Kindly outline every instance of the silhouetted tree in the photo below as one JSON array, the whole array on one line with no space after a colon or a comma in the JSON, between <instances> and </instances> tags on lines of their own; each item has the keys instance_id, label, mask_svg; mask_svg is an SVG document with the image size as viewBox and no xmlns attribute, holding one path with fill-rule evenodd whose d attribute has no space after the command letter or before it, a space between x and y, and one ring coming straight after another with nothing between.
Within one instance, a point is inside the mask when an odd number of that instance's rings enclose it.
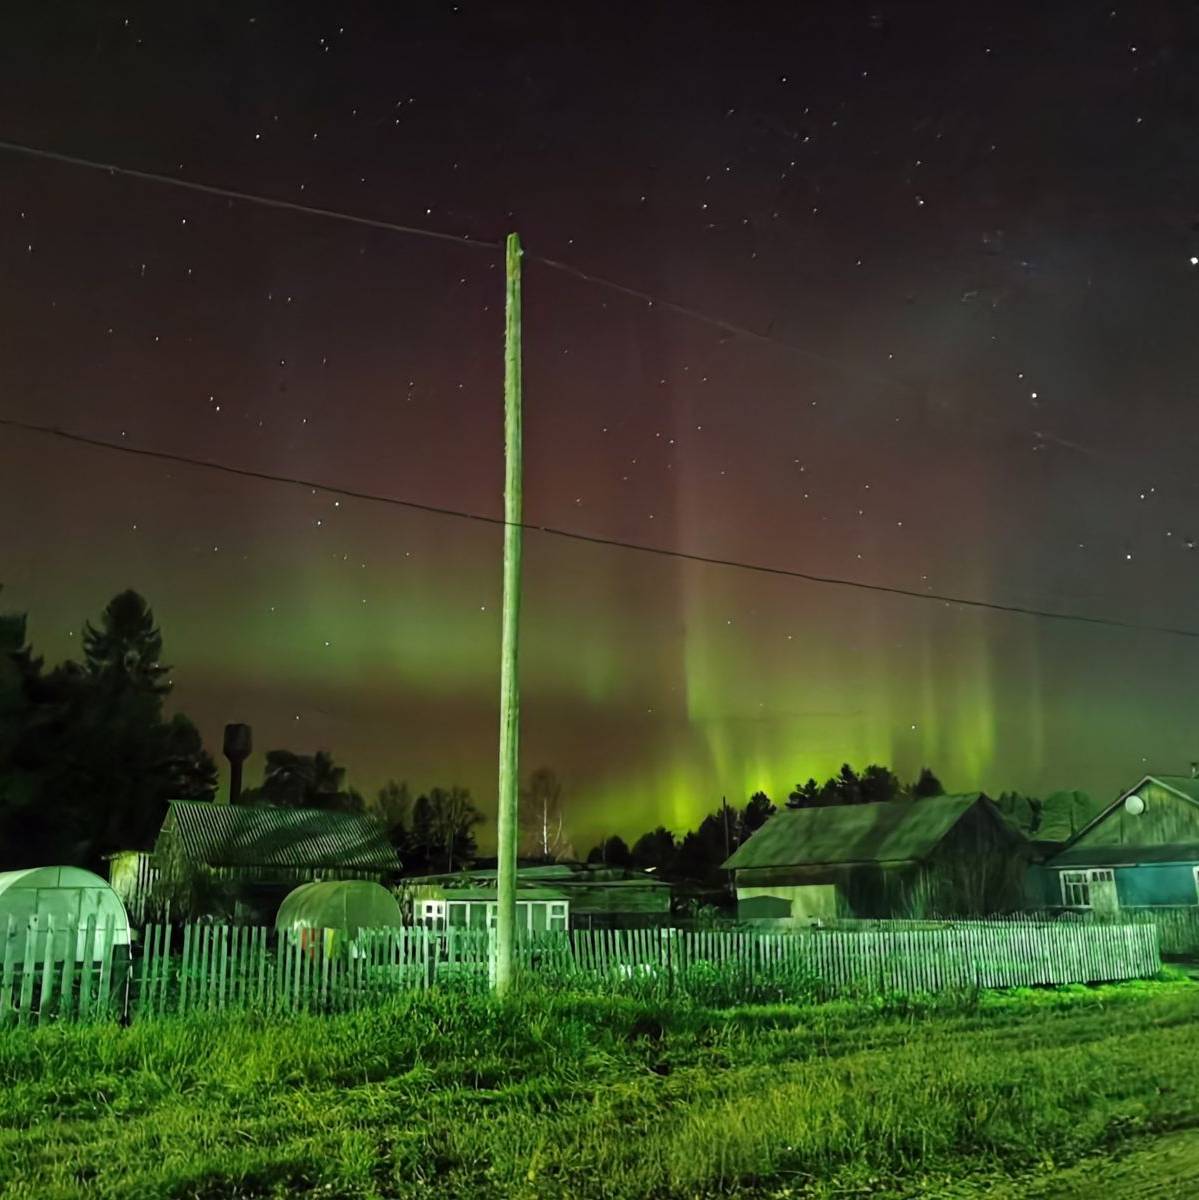
<instances>
[{"instance_id":1,"label":"silhouetted tree","mask_svg":"<svg viewBox=\"0 0 1199 1200\"><path fill-rule=\"evenodd\" d=\"M162 681L161 638L145 600L127 591L108 604L98 627L88 625L85 637L86 663L65 662L47 673L23 644L24 624L11 618L4 622L0 693L0 854L6 867L58 862L102 868L102 856L123 848L149 848L161 826L168 798L213 799L217 773L194 725L181 713L164 720L161 699L170 686Z\"/></svg>"},{"instance_id":2,"label":"silhouetted tree","mask_svg":"<svg viewBox=\"0 0 1199 1200\"><path fill-rule=\"evenodd\" d=\"M768 796L763 792L758 792L751 796L745 807L741 812L738 824L738 844L743 841L760 827L776 812L776 808Z\"/></svg>"},{"instance_id":3,"label":"silhouetted tree","mask_svg":"<svg viewBox=\"0 0 1199 1200\"><path fill-rule=\"evenodd\" d=\"M860 775L848 764L843 764L838 774L819 786L813 778L790 793L787 804L788 808L799 808L886 802L902 799L912 794L889 768L875 764L868 765ZM928 772L930 778L935 784L935 777Z\"/></svg>"},{"instance_id":4,"label":"silhouetted tree","mask_svg":"<svg viewBox=\"0 0 1199 1200\"><path fill-rule=\"evenodd\" d=\"M672 833L663 826L659 826L655 830L643 834L634 845L631 852L632 865L661 872L669 872L673 864L677 847Z\"/></svg>"},{"instance_id":5,"label":"silhouetted tree","mask_svg":"<svg viewBox=\"0 0 1199 1200\"><path fill-rule=\"evenodd\" d=\"M943 785L929 767L922 767L919 777L911 786L910 793L913 799L918 799L944 795L945 791Z\"/></svg>"},{"instance_id":6,"label":"silhouetted tree","mask_svg":"<svg viewBox=\"0 0 1199 1200\"><path fill-rule=\"evenodd\" d=\"M718 882L720 878L720 866L736 846L738 813L731 809L726 811L723 806L705 816L696 829L685 834L673 855L658 868L664 873L698 882ZM666 831L660 829L648 837L658 837L661 847L660 854L665 858L665 842L660 835ZM635 846L634 857L638 854Z\"/></svg>"},{"instance_id":7,"label":"silhouetted tree","mask_svg":"<svg viewBox=\"0 0 1199 1200\"><path fill-rule=\"evenodd\" d=\"M619 835L613 835L603 840L588 853L586 862L593 864L597 864L619 867L629 867L632 862L631 852L626 842Z\"/></svg>"},{"instance_id":8,"label":"silhouetted tree","mask_svg":"<svg viewBox=\"0 0 1199 1200\"><path fill-rule=\"evenodd\" d=\"M821 802L822 789L815 779L810 777L804 785L797 785L796 789L788 795L787 808L799 808L818 807Z\"/></svg>"},{"instance_id":9,"label":"silhouetted tree","mask_svg":"<svg viewBox=\"0 0 1199 1200\"><path fill-rule=\"evenodd\" d=\"M245 790L241 802L251 804L267 804L285 807L308 807L347 812L363 812L365 807L363 798L356 790L344 788L346 769L336 764L329 751L319 750L313 755L301 755L285 749L267 751L263 782L259 788Z\"/></svg>"},{"instance_id":10,"label":"silhouetted tree","mask_svg":"<svg viewBox=\"0 0 1199 1200\"><path fill-rule=\"evenodd\" d=\"M886 767L870 763L858 778L857 803L872 803L889 802L903 797L905 793L904 784Z\"/></svg>"},{"instance_id":11,"label":"silhouetted tree","mask_svg":"<svg viewBox=\"0 0 1199 1200\"><path fill-rule=\"evenodd\" d=\"M390 780L378 791L374 807L377 819L385 831L390 842L400 851L402 860L406 863L405 853L408 848L413 805L408 783Z\"/></svg>"},{"instance_id":12,"label":"silhouetted tree","mask_svg":"<svg viewBox=\"0 0 1199 1200\"><path fill-rule=\"evenodd\" d=\"M113 598L105 608L98 628L86 622L83 636L86 669L96 679L111 680L159 695L166 695L171 689L171 682L163 680L171 668L161 664L162 636L155 624L153 613L142 596L130 588Z\"/></svg>"},{"instance_id":13,"label":"silhouetted tree","mask_svg":"<svg viewBox=\"0 0 1199 1200\"><path fill-rule=\"evenodd\" d=\"M409 838L410 855L408 866L412 873L427 871L441 873L450 872L467 867L477 851L473 829L484 820L466 789L455 786L447 789L436 787L418 797L412 809L412 828Z\"/></svg>"}]
</instances>

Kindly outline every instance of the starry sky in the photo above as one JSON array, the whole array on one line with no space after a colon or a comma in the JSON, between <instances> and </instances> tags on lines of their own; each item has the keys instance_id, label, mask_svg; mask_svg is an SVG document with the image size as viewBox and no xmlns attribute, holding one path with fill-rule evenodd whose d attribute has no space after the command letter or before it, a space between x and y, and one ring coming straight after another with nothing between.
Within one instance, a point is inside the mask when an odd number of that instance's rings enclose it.
<instances>
[{"instance_id":1,"label":"starry sky","mask_svg":"<svg viewBox=\"0 0 1199 1200\"><path fill-rule=\"evenodd\" d=\"M0 140L470 239L443 241L275 209L0 151L0 415L109 441L494 517L502 512L503 261L493 244L515 229L525 242L525 519L603 538L951 596L1199 630L1196 479L1199 282L1199 13L1179 4L453 4L402 4L84 4L27 6L0 48ZM663 823L682 831L718 804L874 760L911 776L927 762L952 790L1084 788L1105 799L1145 769L1180 771L1199 754L1197 643L1184 637L1033 618L803 581L528 533L525 544L522 765L559 772L577 845ZM178 706L195 718L215 753L225 721L251 722L258 752L277 746L332 750L355 785L463 783L495 811L501 530L491 525L130 455L0 426L1 604L29 612L31 640L52 662L78 651L82 623L127 585L147 595L163 628ZM547 259L631 288L640 296L546 265Z\"/></svg>"}]
</instances>

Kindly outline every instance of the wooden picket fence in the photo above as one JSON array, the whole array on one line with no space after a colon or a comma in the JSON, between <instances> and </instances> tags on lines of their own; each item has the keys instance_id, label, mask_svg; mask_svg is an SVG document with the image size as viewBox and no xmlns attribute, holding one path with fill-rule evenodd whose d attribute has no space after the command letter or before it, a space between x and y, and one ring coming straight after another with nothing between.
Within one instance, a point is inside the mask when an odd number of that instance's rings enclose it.
<instances>
[{"instance_id":1,"label":"wooden picket fence","mask_svg":"<svg viewBox=\"0 0 1199 1200\"><path fill-rule=\"evenodd\" d=\"M516 944L520 972L545 984L608 990L630 983L698 997L725 996L822 997L1115 981L1153 976L1160 968L1157 927L1151 924L987 921L950 924L938 927L774 932L661 929L591 930L527 935ZM401 992L440 986L485 990L489 983L492 935L485 930L412 928L362 931L353 940L325 929L283 935L267 928L223 925L148 925L125 979L114 954L111 927L97 931L92 921L78 943L93 950L73 962L58 949L71 935L47 926L9 933L0 988L0 1017L20 1023L119 1015L132 1020L245 1007L272 1013L344 1011L375 1003ZM25 933L21 955L13 950Z\"/></svg>"},{"instance_id":2,"label":"wooden picket fence","mask_svg":"<svg viewBox=\"0 0 1199 1200\"><path fill-rule=\"evenodd\" d=\"M7 917L0 975L0 1025L59 1020L109 1019L123 1012L126 1004L128 947L117 945L115 920L111 913L99 926L93 913L81 927L75 920L55 923L52 917L34 917L24 926L18 926L13 916Z\"/></svg>"},{"instance_id":3,"label":"wooden picket fence","mask_svg":"<svg viewBox=\"0 0 1199 1200\"><path fill-rule=\"evenodd\" d=\"M1090 917L1100 923L1106 920L1124 924L1150 924L1158 929L1161 954L1176 956L1199 956L1199 905L1175 906L1149 906L1122 908L1110 917Z\"/></svg>"}]
</instances>

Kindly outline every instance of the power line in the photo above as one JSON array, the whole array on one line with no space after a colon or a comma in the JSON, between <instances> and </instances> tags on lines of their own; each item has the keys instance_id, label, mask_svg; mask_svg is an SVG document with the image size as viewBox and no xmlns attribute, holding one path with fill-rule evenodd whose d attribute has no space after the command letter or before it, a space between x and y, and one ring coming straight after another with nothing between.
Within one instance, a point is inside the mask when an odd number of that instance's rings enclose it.
<instances>
[{"instance_id":1,"label":"power line","mask_svg":"<svg viewBox=\"0 0 1199 1200\"><path fill-rule=\"evenodd\" d=\"M501 243L466 235L428 229L203 183L12 142L0 140L0 150L40 159L258 205L393 232L491 250L499 254ZM762 344L772 345L861 380L919 395L921 390L911 384L888 375L867 370L812 350L802 344L757 331L704 311L581 269L561 261L524 251L525 260L596 286L605 288L715 328L726 334ZM1038 433L1043 440L1056 440Z\"/></svg>"},{"instance_id":2,"label":"power line","mask_svg":"<svg viewBox=\"0 0 1199 1200\"><path fill-rule=\"evenodd\" d=\"M273 208L436 240L447 241L474 247L500 250L499 243L473 239L469 236L416 227L261 195L98 161L7 141L0 141L0 150L117 175Z\"/></svg>"},{"instance_id":3,"label":"power line","mask_svg":"<svg viewBox=\"0 0 1199 1200\"><path fill-rule=\"evenodd\" d=\"M0 150L34 158L154 183L299 214L498 252L502 249L500 242L400 223L194 181L0 139ZM859 380L900 391L915 398L923 397L923 390L908 382L883 373L875 372L810 349L801 343L758 331L724 318L542 255L523 251L524 259L594 286L605 288L717 329L726 334L763 345L771 345ZM1119 459L1093 447L1040 430L1030 431L1038 443L1049 443L1095 458ZM1008 429L995 421L984 422L996 428ZM1179 483L1172 485L1192 491L1192 485Z\"/></svg>"},{"instance_id":4,"label":"power line","mask_svg":"<svg viewBox=\"0 0 1199 1200\"><path fill-rule=\"evenodd\" d=\"M797 579L812 583L1038 618L1198 639L1199 630L1155 625L1098 616L1034 608L815 574L798 570L697 554L669 548L652 546L529 522L521 522L522 529L574 541L762 574ZM503 518L363 491L335 485L105 440L59 428L0 416L0 426L41 434L78 444L146 458L167 461L251 479L293 485L339 496L502 527L506 524Z\"/></svg>"}]
</instances>

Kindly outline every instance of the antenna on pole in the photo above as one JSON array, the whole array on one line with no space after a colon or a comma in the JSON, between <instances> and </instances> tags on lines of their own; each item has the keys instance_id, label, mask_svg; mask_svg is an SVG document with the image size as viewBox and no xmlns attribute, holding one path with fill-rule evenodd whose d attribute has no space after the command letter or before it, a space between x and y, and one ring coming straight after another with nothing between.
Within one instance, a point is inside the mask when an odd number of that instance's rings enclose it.
<instances>
[{"instance_id":1,"label":"antenna on pole","mask_svg":"<svg viewBox=\"0 0 1199 1200\"><path fill-rule=\"evenodd\" d=\"M518 234L511 233L506 241L506 302L504 390L505 432L505 485L499 753L497 837L497 913L493 981L496 992L503 995L511 985L513 970L513 946L516 922L516 861L519 752L519 698L518 651L522 539L521 291L521 249Z\"/></svg>"}]
</instances>

